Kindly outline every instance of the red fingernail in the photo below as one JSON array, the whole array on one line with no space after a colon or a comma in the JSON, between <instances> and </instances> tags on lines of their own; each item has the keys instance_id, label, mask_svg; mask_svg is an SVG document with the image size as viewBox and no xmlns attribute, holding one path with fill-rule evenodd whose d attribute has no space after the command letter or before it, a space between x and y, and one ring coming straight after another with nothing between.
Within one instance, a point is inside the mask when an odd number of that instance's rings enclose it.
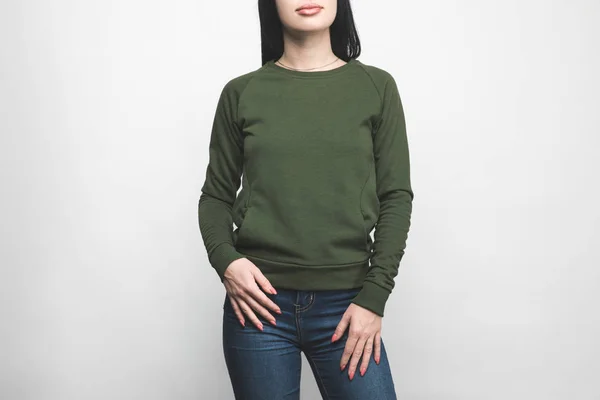
<instances>
[{"instance_id":1,"label":"red fingernail","mask_svg":"<svg viewBox=\"0 0 600 400\"><path fill-rule=\"evenodd\" d=\"M345 364L341 366L341 370L343 370L344 369L346 364Z\"/></svg>"},{"instance_id":2,"label":"red fingernail","mask_svg":"<svg viewBox=\"0 0 600 400\"><path fill-rule=\"evenodd\" d=\"M364 368L361 368L360 372L361 376L364 376L365 370Z\"/></svg>"},{"instance_id":3,"label":"red fingernail","mask_svg":"<svg viewBox=\"0 0 600 400\"><path fill-rule=\"evenodd\" d=\"M337 339L337 335L334 333L331 339L332 342L336 340Z\"/></svg>"},{"instance_id":4,"label":"red fingernail","mask_svg":"<svg viewBox=\"0 0 600 400\"><path fill-rule=\"evenodd\" d=\"M243 320L240 320L241 325L244 326L245 326L245 324Z\"/></svg>"},{"instance_id":5,"label":"red fingernail","mask_svg":"<svg viewBox=\"0 0 600 400\"><path fill-rule=\"evenodd\" d=\"M353 371L350 375L350 380L352 380L354 376L354 372Z\"/></svg>"}]
</instances>

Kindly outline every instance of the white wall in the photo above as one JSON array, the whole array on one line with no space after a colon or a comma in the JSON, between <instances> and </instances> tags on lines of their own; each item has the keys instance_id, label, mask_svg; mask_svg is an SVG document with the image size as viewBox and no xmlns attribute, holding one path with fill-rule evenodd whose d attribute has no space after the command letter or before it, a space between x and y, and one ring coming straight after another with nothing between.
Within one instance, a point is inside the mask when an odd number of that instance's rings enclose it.
<instances>
[{"instance_id":1,"label":"white wall","mask_svg":"<svg viewBox=\"0 0 600 400\"><path fill-rule=\"evenodd\" d=\"M219 90L228 79L260 66L258 18L255 1L141 1L24 0L0 3L0 139L3 213L0 282L0 398L14 400L98 400L233 399L221 349L221 317L224 289L208 263L197 225L197 202L207 163L209 131ZM414 400L599 400L600 338L599 171L600 4L597 0L423 1L419 2L354 1L355 16L363 46L361 61L388 69L397 79L407 114L415 196L413 222L406 253L382 328L400 398ZM303 364L303 400L320 398L307 363Z\"/></svg>"}]
</instances>

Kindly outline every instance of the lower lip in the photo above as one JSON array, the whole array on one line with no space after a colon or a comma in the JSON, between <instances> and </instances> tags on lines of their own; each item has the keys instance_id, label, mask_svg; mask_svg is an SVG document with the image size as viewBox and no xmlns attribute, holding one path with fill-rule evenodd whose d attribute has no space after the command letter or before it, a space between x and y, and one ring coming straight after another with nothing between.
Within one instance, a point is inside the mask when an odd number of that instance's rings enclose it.
<instances>
[{"instance_id":1,"label":"lower lip","mask_svg":"<svg viewBox=\"0 0 600 400\"><path fill-rule=\"evenodd\" d=\"M308 8L306 9L300 9L298 12L299 14L304 15L314 15L320 12L321 10L321 8Z\"/></svg>"}]
</instances>

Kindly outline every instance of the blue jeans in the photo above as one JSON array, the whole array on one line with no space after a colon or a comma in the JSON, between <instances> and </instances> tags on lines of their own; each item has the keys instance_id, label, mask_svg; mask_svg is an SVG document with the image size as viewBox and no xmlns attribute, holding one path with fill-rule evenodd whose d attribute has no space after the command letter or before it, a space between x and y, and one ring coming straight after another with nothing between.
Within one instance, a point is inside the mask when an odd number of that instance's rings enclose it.
<instances>
[{"instance_id":1,"label":"blue jeans","mask_svg":"<svg viewBox=\"0 0 600 400\"><path fill-rule=\"evenodd\" d=\"M262 332L246 317L243 327L234 312L228 295L226 294L223 307L223 348L226 363L236 400L298 400L300 392L301 352L306 356L323 399L328 400L396 400L394 385L388 360L382 338L380 364L375 363L373 351L365 376L360 376L360 359L352 381L348 376L349 362L344 370L340 370L340 362L348 335L348 327L342 338L331 344L331 338L343 314L360 289L313 291L292 290L278 288L276 295L265 293L282 309L282 314L271 312L276 320L276 327L257 314L264 327Z\"/></svg>"}]
</instances>

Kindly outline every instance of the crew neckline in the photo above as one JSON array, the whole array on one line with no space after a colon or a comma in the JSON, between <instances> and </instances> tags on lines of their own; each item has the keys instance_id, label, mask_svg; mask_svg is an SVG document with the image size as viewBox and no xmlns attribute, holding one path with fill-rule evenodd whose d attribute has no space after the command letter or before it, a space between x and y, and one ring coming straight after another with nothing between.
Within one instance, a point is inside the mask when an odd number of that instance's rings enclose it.
<instances>
[{"instance_id":1,"label":"crew neckline","mask_svg":"<svg viewBox=\"0 0 600 400\"><path fill-rule=\"evenodd\" d=\"M319 71L299 71L286 68L274 63L277 60L270 60L266 62L265 66L270 69L289 76L303 78L322 78L340 74L349 69L353 65L359 61L356 59L351 59L343 65L329 70Z\"/></svg>"}]
</instances>

